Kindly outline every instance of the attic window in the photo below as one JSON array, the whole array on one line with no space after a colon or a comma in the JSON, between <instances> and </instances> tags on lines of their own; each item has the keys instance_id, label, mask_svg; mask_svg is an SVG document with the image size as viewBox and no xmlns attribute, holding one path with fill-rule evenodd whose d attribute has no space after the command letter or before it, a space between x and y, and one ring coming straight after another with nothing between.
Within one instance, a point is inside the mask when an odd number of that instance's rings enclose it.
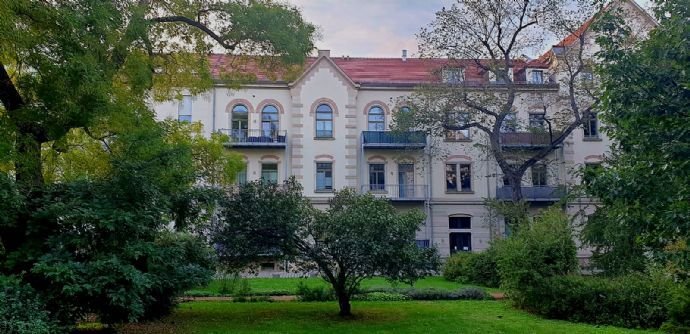
<instances>
[{"instance_id":1,"label":"attic window","mask_svg":"<svg viewBox=\"0 0 690 334\"><path fill-rule=\"evenodd\" d=\"M454 84L458 84L463 82L464 80L464 72L462 68L444 68L442 71L442 79L443 83Z\"/></svg>"},{"instance_id":2,"label":"attic window","mask_svg":"<svg viewBox=\"0 0 690 334\"><path fill-rule=\"evenodd\" d=\"M529 80L531 84L542 84L544 83L544 79L543 72L542 70L532 70L531 73Z\"/></svg>"}]
</instances>

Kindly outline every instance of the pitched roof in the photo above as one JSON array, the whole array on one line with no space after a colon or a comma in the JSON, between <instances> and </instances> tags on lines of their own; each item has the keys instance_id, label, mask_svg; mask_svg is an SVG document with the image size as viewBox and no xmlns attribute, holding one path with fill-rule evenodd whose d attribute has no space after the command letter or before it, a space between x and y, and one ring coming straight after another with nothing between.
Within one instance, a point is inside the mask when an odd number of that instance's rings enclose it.
<instances>
[{"instance_id":1,"label":"pitched roof","mask_svg":"<svg viewBox=\"0 0 690 334\"><path fill-rule=\"evenodd\" d=\"M400 58L368 58L346 57L328 57L354 84L365 85L412 85L424 83L440 82L439 71L445 67L459 67L464 68L465 81L476 82L486 81L485 72L476 64L475 60L453 60L437 58L408 58L404 60ZM257 58L245 57L238 57L221 54L211 54L209 60L213 76L217 78L225 71L230 70L255 75L258 83L271 82L287 82L285 72L271 72L261 67ZM548 64L535 60L526 61L522 60L513 60L514 73L518 73L527 67L534 68L547 68ZM319 58L310 57L305 60L301 73L310 70L312 64Z\"/></svg>"}]
</instances>

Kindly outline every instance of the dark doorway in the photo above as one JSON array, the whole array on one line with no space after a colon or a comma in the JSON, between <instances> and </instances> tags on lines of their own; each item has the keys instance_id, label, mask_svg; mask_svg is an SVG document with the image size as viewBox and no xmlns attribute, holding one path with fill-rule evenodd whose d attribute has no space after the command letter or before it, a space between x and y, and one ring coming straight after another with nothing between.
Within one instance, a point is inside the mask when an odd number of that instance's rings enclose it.
<instances>
[{"instance_id":1,"label":"dark doorway","mask_svg":"<svg viewBox=\"0 0 690 334\"><path fill-rule=\"evenodd\" d=\"M450 233L449 236L450 249L450 253L453 254L457 252L466 251L468 252L472 250L471 245L471 233L467 232L460 232L458 233Z\"/></svg>"}]
</instances>

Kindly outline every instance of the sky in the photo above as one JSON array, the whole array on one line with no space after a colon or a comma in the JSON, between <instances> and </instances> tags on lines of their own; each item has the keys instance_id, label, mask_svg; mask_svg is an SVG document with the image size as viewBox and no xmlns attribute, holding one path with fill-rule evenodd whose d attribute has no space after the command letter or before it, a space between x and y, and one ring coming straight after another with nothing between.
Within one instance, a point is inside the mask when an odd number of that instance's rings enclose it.
<instances>
[{"instance_id":1,"label":"sky","mask_svg":"<svg viewBox=\"0 0 690 334\"><path fill-rule=\"evenodd\" d=\"M456 0L288 0L287 2L300 8L306 20L320 27L321 39L316 42L317 49L330 49L333 56L370 57L400 57L403 49L407 49L409 57L415 57L417 49L416 33L434 19L435 13L445 6L449 7ZM636 0L644 8L648 8L651 0Z\"/></svg>"}]
</instances>

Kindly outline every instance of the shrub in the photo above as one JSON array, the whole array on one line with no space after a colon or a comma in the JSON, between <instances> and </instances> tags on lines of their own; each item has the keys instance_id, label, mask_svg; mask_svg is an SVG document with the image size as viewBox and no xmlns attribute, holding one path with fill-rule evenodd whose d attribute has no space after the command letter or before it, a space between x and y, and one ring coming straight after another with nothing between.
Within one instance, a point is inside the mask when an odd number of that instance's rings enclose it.
<instances>
[{"instance_id":1,"label":"shrub","mask_svg":"<svg viewBox=\"0 0 690 334\"><path fill-rule=\"evenodd\" d=\"M303 301L330 301L335 300L335 296L331 288L328 288L324 286L309 287L303 282L299 282L297 286L297 296L298 300Z\"/></svg>"},{"instance_id":2,"label":"shrub","mask_svg":"<svg viewBox=\"0 0 690 334\"><path fill-rule=\"evenodd\" d=\"M370 292L368 293L360 294L355 296L354 300L369 301L401 301L410 300L410 297L405 294L401 293L387 292Z\"/></svg>"},{"instance_id":3,"label":"shrub","mask_svg":"<svg viewBox=\"0 0 690 334\"><path fill-rule=\"evenodd\" d=\"M22 284L15 280L7 277L0 277L0 333L9 334L42 334L59 333L58 328L50 318L49 313L45 310L45 306L37 295L36 292L27 285Z\"/></svg>"},{"instance_id":4,"label":"shrub","mask_svg":"<svg viewBox=\"0 0 690 334\"><path fill-rule=\"evenodd\" d=\"M445 279L459 282L467 284L473 284L490 287L498 287L500 284L500 278L498 274L496 261L497 259L497 252L493 246L482 252L478 253L461 252L456 253L449 257L443 267L443 275Z\"/></svg>"},{"instance_id":5,"label":"shrub","mask_svg":"<svg viewBox=\"0 0 690 334\"><path fill-rule=\"evenodd\" d=\"M458 300L465 299L469 300L478 299L487 299L488 295L484 290L477 288L464 288L456 291L452 291L431 288L427 289L412 289L406 292L408 297L413 300Z\"/></svg>"},{"instance_id":6,"label":"shrub","mask_svg":"<svg viewBox=\"0 0 690 334\"><path fill-rule=\"evenodd\" d=\"M525 308L529 305L535 305L539 300L533 300L534 296L538 295L546 278L569 274L577 270L576 249L567 215L557 208L551 208L545 211L530 224L521 226L516 233L496 246L496 259L502 287L509 295L512 301L519 307Z\"/></svg>"},{"instance_id":7,"label":"shrub","mask_svg":"<svg viewBox=\"0 0 690 334\"><path fill-rule=\"evenodd\" d=\"M673 288L670 294L670 301L668 305L668 321L661 328L667 332L677 334L690 334L690 286L683 287L681 286Z\"/></svg>"},{"instance_id":8,"label":"shrub","mask_svg":"<svg viewBox=\"0 0 690 334\"><path fill-rule=\"evenodd\" d=\"M631 275L610 279L598 277L569 276L557 276L545 279L538 289L532 289L524 307L546 317L581 322L610 325L633 328L658 328L669 316L668 302L673 283L663 278L649 277L638 275Z\"/></svg>"}]
</instances>

